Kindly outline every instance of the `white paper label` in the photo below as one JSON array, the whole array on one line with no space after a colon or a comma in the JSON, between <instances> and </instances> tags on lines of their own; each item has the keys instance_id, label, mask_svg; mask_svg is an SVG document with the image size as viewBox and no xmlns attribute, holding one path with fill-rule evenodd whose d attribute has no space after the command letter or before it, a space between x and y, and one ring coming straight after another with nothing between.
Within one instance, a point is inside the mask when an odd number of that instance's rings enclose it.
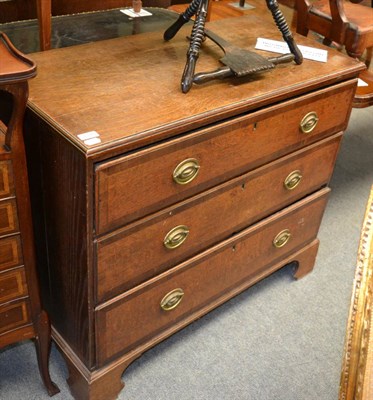
<instances>
[{"instance_id":1,"label":"white paper label","mask_svg":"<svg viewBox=\"0 0 373 400\"><path fill-rule=\"evenodd\" d=\"M358 77L358 82L357 86L361 87L365 86L369 86L368 83L367 83L361 79L359 78Z\"/></svg>"},{"instance_id":2,"label":"white paper label","mask_svg":"<svg viewBox=\"0 0 373 400\"><path fill-rule=\"evenodd\" d=\"M95 138L101 136L95 131L88 131L90 132L81 133L83 134L78 134L77 136L80 140L84 141L88 139Z\"/></svg>"},{"instance_id":3,"label":"white paper label","mask_svg":"<svg viewBox=\"0 0 373 400\"><path fill-rule=\"evenodd\" d=\"M254 48L282 54L289 53L290 50L286 42L279 41L275 40L261 38L257 38L256 47ZM298 45L298 47L302 54L304 58L316 61L327 62L327 57L328 53L326 50L314 48L306 46Z\"/></svg>"},{"instance_id":4,"label":"white paper label","mask_svg":"<svg viewBox=\"0 0 373 400\"><path fill-rule=\"evenodd\" d=\"M92 138L90 139L84 140L84 144L89 146L101 143L101 139L99 138Z\"/></svg>"},{"instance_id":5,"label":"white paper label","mask_svg":"<svg viewBox=\"0 0 373 400\"><path fill-rule=\"evenodd\" d=\"M142 10L138 13L134 12L133 8L128 8L130 9L121 9L120 11L125 14L133 18L146 16L150 16L153 14L144 9L140 9Z\"/></svg>"}]
</instances>

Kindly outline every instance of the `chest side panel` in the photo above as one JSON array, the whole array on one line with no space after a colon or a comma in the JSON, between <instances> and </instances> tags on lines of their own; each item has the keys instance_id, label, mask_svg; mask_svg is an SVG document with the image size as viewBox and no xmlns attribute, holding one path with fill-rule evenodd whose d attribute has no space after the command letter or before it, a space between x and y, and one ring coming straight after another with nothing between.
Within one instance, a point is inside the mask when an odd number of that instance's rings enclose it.
<instances>
[{"instance_id":1,"label":"chest side panel","mask_svg":"<svg viewBox=\"0 0 373 400\"><path fill-rule=\"evenodd\" d=\"M87 237L87 216L90 211L87 195L86 161L84 156L70 143L54 132L52 128L30 112L26 116L26 139L35 232L37 238L36 242L40 280L43 299L50 316L53 327L63 334L69 344L83 360L89 363L90 357L89 333L90 329L88 300L89 296L88 246Z\"/></svg>"}]
</instances>

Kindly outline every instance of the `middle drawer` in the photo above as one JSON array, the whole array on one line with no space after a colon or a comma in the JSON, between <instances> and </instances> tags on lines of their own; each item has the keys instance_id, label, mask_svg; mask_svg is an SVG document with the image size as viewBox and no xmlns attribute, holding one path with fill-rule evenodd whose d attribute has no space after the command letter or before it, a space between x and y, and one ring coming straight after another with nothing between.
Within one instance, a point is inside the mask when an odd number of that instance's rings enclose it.
<instances>
[{"instance_id":1,"label":"middle drawer","mask_svg":"<svg viewBox=\"0 0 373 400\"><path fill-rule=\"evenodd\" d=\"M0 200L0 236L4 235L8 235L16 232L19 230L18 223L17 210L16 203L15 199L9 199L5 200Z\"/></svg>"},{"instance_id":2,"label":"middle drawer","mask_svg":"<svg viewBox=\"0 0 373 400\"><path fill-rule=\"evenodd\" d=\"M27 289L25 272L23 266L18 268L14 269L3 272L0 273L0 303L4 303L27 295Z\"/></svg>"},{"instance_id":3,"label":"middle drawer","mask_svg":"<svg viewBox=\"0 0 373 400\"><path fill-rule=\"evenodd\" d=\"M96 292L96 299L98 303L106 300L170 268L180 262L255 222L316 190L327 183L331 176L341 137L341 133L331 137L253 171L151 216L102 238L96 242L95 247L97 255Z\"/></svg>"}]
</instances>

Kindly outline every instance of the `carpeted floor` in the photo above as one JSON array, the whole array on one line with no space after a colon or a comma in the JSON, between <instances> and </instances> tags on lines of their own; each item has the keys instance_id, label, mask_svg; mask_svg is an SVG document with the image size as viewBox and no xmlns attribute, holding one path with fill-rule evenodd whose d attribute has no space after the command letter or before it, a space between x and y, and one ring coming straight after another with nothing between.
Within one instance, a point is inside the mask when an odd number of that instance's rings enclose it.
<instances>
[{"instance_id":1,"label":"carpeted floor","mask_svg":"<svg viewBox=\"0 0 373 400\"><path fill-rule=\"evenodd\" d=\"M373 180L373 115L372 108L353 110L349 127L345 135L331 184L332 194L321 227L319 236L321 244L314 272L299 281L293 281L289 265L146 353L129 367L123 377L126 385L119 398L133 400L337 400L345 330L361 226L367 200ZM1 350L0 355L0 400L37 400L48 399L38 373L34 348L30 341ZM53 346L50 364L51 375L62 391L54 400L72 400L66 381L67 373L65 365L57 350Z\"/></svg>"}]
</instances>

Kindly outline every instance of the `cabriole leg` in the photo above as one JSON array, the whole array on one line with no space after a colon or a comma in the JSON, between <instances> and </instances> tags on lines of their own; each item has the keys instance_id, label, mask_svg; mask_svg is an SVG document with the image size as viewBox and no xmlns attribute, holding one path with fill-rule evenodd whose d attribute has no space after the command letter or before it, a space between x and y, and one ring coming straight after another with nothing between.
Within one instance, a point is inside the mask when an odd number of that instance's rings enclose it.
<instances>
[{"instance_id":1,"label":"cabriole leg","mask_svg":"<svg viewBox=\"0 0 373 400\"><path fill-rule=\"evenodd\" d=\"M44 384L47 390L49 395L52 396L60 392L59 388L52 382L50 376L48 367L49 361L51 341L50 330L50 324L49 319L45 311L42 311L40 315L36 324L37 334L35 341L35 344L38 362L39 370Z\"/></svg>"}]
</instances>

